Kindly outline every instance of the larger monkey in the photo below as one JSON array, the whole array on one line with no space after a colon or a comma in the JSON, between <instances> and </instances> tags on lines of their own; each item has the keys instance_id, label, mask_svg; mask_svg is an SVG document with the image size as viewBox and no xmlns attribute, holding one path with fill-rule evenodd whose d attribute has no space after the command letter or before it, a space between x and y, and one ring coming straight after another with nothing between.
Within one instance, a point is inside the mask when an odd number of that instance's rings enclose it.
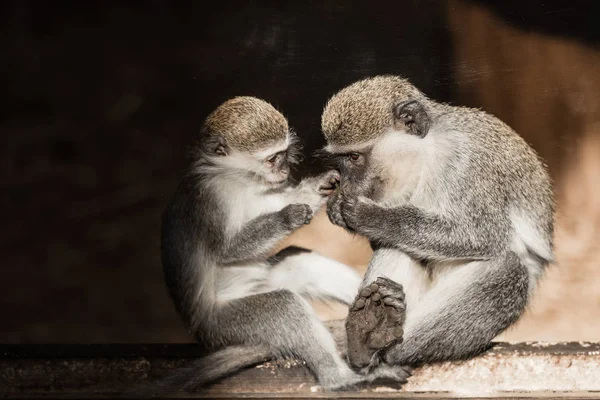
<instances>
[{"instance_id":1,"label":"larger monkey","mask_svg":"<svg viewBox=\"0 0 600 400\"><path fill-rule=\"evenodd\" d=\"M508 126L495 117L480 110L437 103L426 96L406 80L395 76L378 76L357 82L343 89L329 100L322 115L322 129L328 143L325 149L341 171L341 189L330 198L327 211L331 221L368 238L375 251L363 282L364 288L352 307L347 322L349 360L356 367L375 366L379 361L399 365L411 365L470 357L486 349L493 338L516 321L524 311L540 276L553 258L553 194L546 168L528 144ZM393 330L400 330L404 329L403 341L394 340ZM390 306L405 313L384 313ZM375 351L387 343L382 351Z\"/></svg>"}]
</instances>

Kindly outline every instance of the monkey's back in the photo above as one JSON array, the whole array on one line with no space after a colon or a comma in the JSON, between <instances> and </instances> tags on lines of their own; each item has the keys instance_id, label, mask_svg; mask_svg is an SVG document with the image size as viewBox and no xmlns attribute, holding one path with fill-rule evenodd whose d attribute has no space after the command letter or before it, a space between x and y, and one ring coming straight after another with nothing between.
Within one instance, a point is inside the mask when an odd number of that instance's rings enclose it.
<instances>
[{"instance_id":1,"label":"monkey's back","mask_svg":"<svg viewBox=\"0 0 600 400\"><path fill-rule=\"evenodd\" d=\"M553 245L554 202L551 181L545 165L537 154L521 136L505 123L496 117L481 110L463 107L454 107L452 119L461 129L467 140L472 165L471 172L475 176L471 190L483 190L491 192L490 195L497 197L490 200L500 205L504 203L503 209L508 213L507 217L514 226L516 219L522 219L536 231L530 234L538 235L550 252Z\"/></svg>"},{"instance_id":2,"label":"monkey's back","mask_svg":"<svg viewBox=\"0 0 600 400\"><path fill-rule=\"evenodd\" d=\"M218 255L215 250L222 248L223 237L222 226L219 222L219 218L223 218L217 206L216 201L203 176L190 172L181 181L163 215L161 230L161 258L166 285L177 310L187 325L195 331L200 320L210 316L215 299L215 266Z\"/></svg>"}]
</instances>

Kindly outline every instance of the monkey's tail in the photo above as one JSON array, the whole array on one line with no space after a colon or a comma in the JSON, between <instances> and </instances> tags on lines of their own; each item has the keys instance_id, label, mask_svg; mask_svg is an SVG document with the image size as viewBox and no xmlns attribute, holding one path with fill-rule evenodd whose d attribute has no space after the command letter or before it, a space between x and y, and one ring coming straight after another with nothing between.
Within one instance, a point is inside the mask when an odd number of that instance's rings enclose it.
<instances>
[{"instance_id":1,"label":"monkey's tail","mask_svg":"<svg viewBox=\"0 0 600 400\"><path fill-rule=\"evenodd\" d=\"M273 355L268 346L257 345L255 346L230 346L192 362L189 366L180 369L173 374L157 382L148 384L135 392L135 397L163 397L181 391L188 391L198 389L212 382L225 377L243 368L258 364L273 358Z\"/></svg>"}]
</instances>

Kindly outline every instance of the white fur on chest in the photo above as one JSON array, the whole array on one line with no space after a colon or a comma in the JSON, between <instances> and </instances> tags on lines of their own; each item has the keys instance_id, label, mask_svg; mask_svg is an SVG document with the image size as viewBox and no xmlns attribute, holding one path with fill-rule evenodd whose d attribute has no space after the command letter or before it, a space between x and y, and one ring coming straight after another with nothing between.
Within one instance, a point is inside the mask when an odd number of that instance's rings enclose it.
<instances>
[{"instance_id":1,"label":"white fur on chest","mask_svg":"<svg viewBox=\"0 0 600 400\"><path fill-rule=\"evenodd\" d=\"M249 221L263 214L275 212L282 209L285 205L285 196L281 193L266 193L266 188L261 185L250 186L237 184L233 182L224 181L217 184L217 186L219 200L227 214L227 233L231 235L240 230Z\"/></svg>"}]
</instances>

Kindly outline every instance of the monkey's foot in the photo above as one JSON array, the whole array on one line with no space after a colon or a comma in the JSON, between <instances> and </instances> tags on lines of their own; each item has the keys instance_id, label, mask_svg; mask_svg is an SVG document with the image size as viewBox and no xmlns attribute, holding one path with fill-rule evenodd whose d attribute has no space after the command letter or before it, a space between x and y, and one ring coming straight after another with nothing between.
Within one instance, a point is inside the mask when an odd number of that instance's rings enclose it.
<instances>
[{"instance_id":1,"label":"monkey's foot","mask_svg":"<svg viewBox=\"0 0 600 400\"><path fill-rule=\"evenodd\" d=\"M404 333L402 328L405 318L405 297L402 285L384 277L378 277L376 281L362 289L350 309L346 322L348 361L353 368L362 368L370 364L375 353L381 350L402 342Z\"/></svg>"},{"instance_id":2,"label":"monkey's foot","mask_svg":"<svg viewBox=\"0 0 600 400\"><path fill-rule=\"evenodd\" d=\"M381 364L368 374L370 378L372 385L380 385L400 389L401 386L406 383L408 379L412 374L413 368L406 366L402 366L383 364Z\"/></svg>"},{"instance_id":3,"label":"monkey's foot","mask_svg":"<svg viewBox=\"0 0 600 400\"><path fill-rule=\"evenodd\" d=\"M369 372L365 374L357 374L349 379L338 379L332 384L326 384L322 385L323 389L328 390L338 391L357 390L372 387L373 385L390 387L396 389L400 389L403 384L407 383L408 378L412 375L413 368L408 367L384 364L383 363L376 366Z\"/></svg>"}]
</instances>

